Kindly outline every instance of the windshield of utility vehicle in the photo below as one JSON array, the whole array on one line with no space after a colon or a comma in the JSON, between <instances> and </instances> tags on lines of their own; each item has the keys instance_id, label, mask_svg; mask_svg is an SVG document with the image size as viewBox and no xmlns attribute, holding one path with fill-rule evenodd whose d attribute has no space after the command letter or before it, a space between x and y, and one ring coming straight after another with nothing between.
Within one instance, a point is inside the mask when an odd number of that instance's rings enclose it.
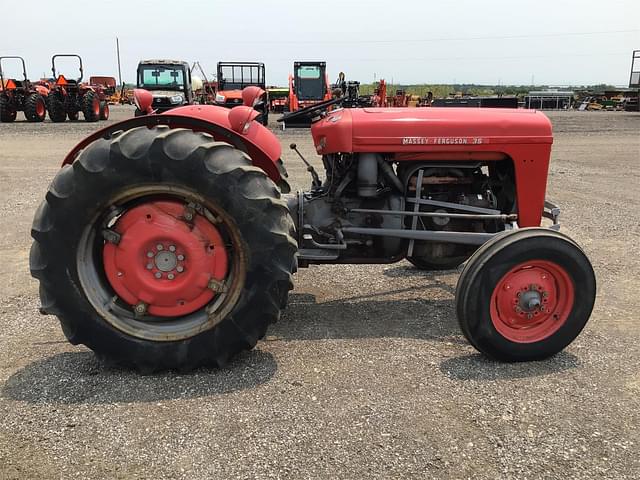
<instances>
[{"instance_id":1,"label":"windshield of utility vehicle","mask_svg":"<svg viewBox=\"0 0 640 480\"><path fill-rule=\"evenodd\" d=\"M297 95L299 100L322 100L325 93L325 83L320 66L301 65L296 68L296 87Z\"/></svg>"},{"instance_id":2,"label":"windshield of utility vehicle","mask_svg":"<svg viewBox=\"0 0 640 480\"><path fill-rule=\"evenodd\" d=\"M221 90L240 90L248 86L253 85L264 86L264 67L260 65L219 65L218 78Z\"/></svg>"},{"instance_id":3,"label":"windshield of utility vehicle","mask_svg":"<svg viewBox=\"0 0 640 480\"><path fill-rule=\"evenodd\" d=\"M184 68L180 66L171 67L169 66L147 65L143 65L139 67L138 78L138 85L140 88L153 89L184 90L184 81L185 75Z\"/></svg>"}]
</instances>

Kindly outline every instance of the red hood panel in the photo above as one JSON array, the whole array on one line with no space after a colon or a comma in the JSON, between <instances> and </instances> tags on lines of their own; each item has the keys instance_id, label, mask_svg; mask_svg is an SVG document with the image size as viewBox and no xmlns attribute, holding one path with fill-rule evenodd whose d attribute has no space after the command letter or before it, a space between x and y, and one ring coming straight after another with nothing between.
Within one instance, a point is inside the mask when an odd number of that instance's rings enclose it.
<instances>
[{"instance_id":1,"label":"red hood panel","mask_svg":"<svg viewBox=\"0 0 640 480\"><path fill-rule=\"evenodd\" d=\"M490 144L552 144L551 123L543 113L532 110L463 108L357 108L353 109L341 109L331 112L322 120L312 125L312 133L318 153L324 154L340 152L408 152L449 149L453 146L466 148Z\"/></svg>"}]
</instances>

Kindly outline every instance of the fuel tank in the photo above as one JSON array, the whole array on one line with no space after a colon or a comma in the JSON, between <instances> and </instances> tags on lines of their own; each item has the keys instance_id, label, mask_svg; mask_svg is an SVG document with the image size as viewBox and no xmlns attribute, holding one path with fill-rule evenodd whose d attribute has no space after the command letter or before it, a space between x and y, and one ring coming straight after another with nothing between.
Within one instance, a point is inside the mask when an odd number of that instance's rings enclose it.
<instances>
[{"instance_id":1,"label":"fuel tank","mask_svg":"<svg viewBox=\"0 0 640 480\"><path fill-rule=\"evenodd\" d=\"M514 144L552 144L552 134L551 123L543 113L532 110L506 109L438 108L355 108L334 110L312 126L312 133L317 152L321 154L344 152L403 152L469 150L501 150L497 145Z\"/></svg>"}]
</instances>

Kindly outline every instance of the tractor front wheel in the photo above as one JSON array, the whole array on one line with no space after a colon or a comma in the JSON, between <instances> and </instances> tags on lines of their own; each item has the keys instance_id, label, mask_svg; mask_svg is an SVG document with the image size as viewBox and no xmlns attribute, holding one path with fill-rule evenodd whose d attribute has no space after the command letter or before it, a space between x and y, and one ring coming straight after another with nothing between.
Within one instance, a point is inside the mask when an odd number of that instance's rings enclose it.
<instances>
[{"instance_id":1,"label":"tractor front wheel","mask_svg":"<svg viewBox=\"0 0 640 480\"><path fill-rule=\"evenodd\" d=\"M98 140L85 149L74 163L59 171L34 219L32 234L35 240L30 255L31 274L39 280L42 312L57 315L67 338L73 344L83 343L105 360L147 372L168 369L189 370L203 365L220 366L240 350L253 348L271 324L278 319L292 285L292 268L295 263L296 245L289 211L272 181L240 151L203 133L160 126L152 128L143 127L113 134L111 138Z\"/></svg>"},{"instance_id":2,"label":"tractor front wheel","mask_svg":"<svg viewBox=\"0 0 640 480\"><path fill-rule=\"evenodd\" d=\"M82 99L82 109L84 117L86 122L95 122L99 120L101 111L100 108L100 101L98 96L95 91L89 90L84 95Z\"/></svg>"},{"instance_id":3,"label":"tractor front wheel","mask_svg":"<svg viewBox=\"0 0 640 480\"><path fill-rule=\"evenodd\" d=\"M11 122L15 121L17 115L17 111L15 107L10 100L6 95L0 95L0 122Z\"/></svg>"},{"instance_id":4,"label":"tractor front wheel","mask_svg":"<svg viewBox=\"0 0 640 480\"><path fill-rule=\"evenodd\" d=\"M462 332L472 345L484 354L501 361L522 361L541 360L560 352L575 339L587 323L595 301L596 283L593 268L583 251L567 236L547 228L526 228L499 235L482 246L468 261L458 281L456 293L456 306L458 319Z\"/></svg>"},{"instance_id":5,"label":"tractor front wheel","mask_svg":"<svg viewBox=\"0 0 640 480\"><path fill-rule=\"evenodd\" d=\"M25 101L24 110L25 118L30 122L40 122L44 121L46 114L46 107L45 98L41 94L37 93L30 93Z\"/></svg>"}]
</instances>

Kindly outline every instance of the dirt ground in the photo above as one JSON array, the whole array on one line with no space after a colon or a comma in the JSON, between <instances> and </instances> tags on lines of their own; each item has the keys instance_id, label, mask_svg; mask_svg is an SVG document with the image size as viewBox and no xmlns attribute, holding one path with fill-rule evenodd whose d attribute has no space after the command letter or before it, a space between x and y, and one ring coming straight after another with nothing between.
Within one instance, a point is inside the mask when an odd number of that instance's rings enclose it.
<instances>
[{"instance_id":1,"label":"dirt ground","mask_svg":"<svg viewBox=\"0 0 640 480\"><path fill-rule=\"evenodd\" d=\"M585 248L597 272L599 296L587 330L564 352L546 362L511 365L494 363L477 354L457 330L453 301L458 272L420 274L405 262L386 266L317 266L298 272L288 311L255 350L241 355L224 369L145 376L101 366L85 348L67 345L55 317L38 315L37 284L28 273L29 231L33 214L67 150L98 125L81 123L0 124L0 326L0 479L314 478L631 479L640 478L640 211L640 114L593 112L550 112L556 135L547 196L561 204L563 229ZM310 184L304 166L287 148L283 154L295 190ZM307 156L314 157L308 131L277 131L284 146L296 141ZM130 108L112 108L112 121L133 115Z\"/></svg>"}]
</instances>

